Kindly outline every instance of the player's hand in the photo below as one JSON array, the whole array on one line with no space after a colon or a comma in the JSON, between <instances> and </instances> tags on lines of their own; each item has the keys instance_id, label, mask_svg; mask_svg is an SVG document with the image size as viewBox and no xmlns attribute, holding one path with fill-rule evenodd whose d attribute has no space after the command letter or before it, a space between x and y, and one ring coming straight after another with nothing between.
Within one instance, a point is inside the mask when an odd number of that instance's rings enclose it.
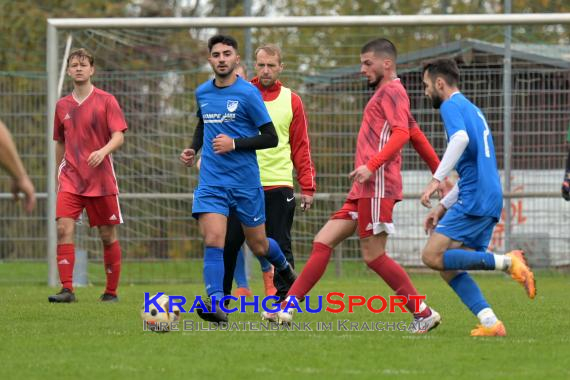
<instances>
[{"instance_id":1,"label":"player's hand","mask_svg":"<svg viewBox=\"0 0 570 380\"><path fill-rule=\"evenodd\" d=\"M368 168L366 165L362 165L348 174L350 179L359 183L363 183L369 179L371 177L372 173Z\"/></svg>"},{"instance_id":2,"label":"player's hand","mask_svg":"<svg viewBox=\"0 0 570 380\"><path fill-rule=\"evenodd\" d=\"M213 140L213 148L215 153L218 154L222 154L230 152L234 150L235 149L234 144L234 140L228 136L223 134L218 134Z\"/></svg>"},{"instance_id":3,"label":"player's hand","mask_svg":"<svg viewBox=\"0 0 570 380\"><path fill-rule=\"evenodd\" d=\"M314 199L313 196L304 194L301 194L301 204L300 206L303 212L304 211L309 210L311 207Z\"/></svg>"},{"instance_id":4,"label":"player's hand","mask_svg":"<svg viewBox=\"0 0 570 380\"><path fill-rule=\"evenodd\" d=\"M434 178L432 178L432 179L428 184L424 190L423 194L420 199L421 200L421 204L427 208L432 208L430 199L433 194L438 190L440 183L440 181L439 181Z\"/></svg>"},{"instance_id":5,"label":"player's hand","mask_svg":"<svg viewBox=\"0 0 570 380\"><path fill-rule=\"evenodd\" d=\"M570 201L570 179L566 179L563 183L561 189L562 196L566 201ZM570 177L570 173L566 175L568 176L566 177Z\"/></svg>"},{"instance_id":6,"label":"player's hand","mask_svg":"<svg viewBox=\"0 0 570 380\"><path fill-rule=\"evenodd\" d=\"M35 190L33 185L29 177L26 175L19 179L14 179L11 187L11 191L14 197L14 201L17 202L19 201L19 192L24 193L25 199L23 206L25 210L28 214L32 212L35 207L36 203L36 199Z\"/></svg>"},{"instance_id":7,"label":"player's hand","mask_svg":"<svg viewBox=\"0 0 570 380\"><path fill-rule=\"evenodd\" d=\"M439 199L441 199L445 197L451 190L454 186L454 184L447 178L439 184L437 192L438 192Z\"/></svg>"},{"instance_id":8,"label":"player's hand","mask_svg":"<svg viewBox=\"0 0 570 380\"><path fill-rule=\"evenodd\" d=\"M102 150L98 150L93 152L89 155L87 162L89 167L94 167L92 168L99 166L104 159L106 155Z\"/></svg>"},{"instance_id":9,"label":"player's hand","mask_svg":"<svg viewBox=\"0 0 570 380\"><path fill-rule=\"evenodd\" d=\"M424 222L424 230L427 235L430 235L433 231L437 225L442 216L444 215L446 211L444 207L440 204L437 206L428 213Z\"/></svg>"},{"instance_id":10,"label":"player's hand","mask_svg":"<svg viewBox=\"0 0 570 380\"><path fill-rule=\"evenodd\" d=\"M192 167L194 164L196 154L194 150L195 149L193 149L188 148L183 150L179 157L179 159L184 165L188 167Z\"/></svg>"}]
</instances>

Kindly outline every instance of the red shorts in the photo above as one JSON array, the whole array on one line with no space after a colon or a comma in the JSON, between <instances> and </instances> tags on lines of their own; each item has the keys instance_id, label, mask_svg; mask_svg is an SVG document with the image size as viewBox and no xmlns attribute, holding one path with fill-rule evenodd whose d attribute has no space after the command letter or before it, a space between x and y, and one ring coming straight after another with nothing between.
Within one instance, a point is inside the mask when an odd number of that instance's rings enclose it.
<instances>
[{"instance_id":1,"label":"red shorts","mask_svg":"<svg viewBox=\"0 0 570 380\"><path fill-rule=\"evenodd\" d=\"M56 219L65 217L77 220L84 209L86 209L91 227L98 226L120 224L123 222L119 204L118 195L112 195L96 197L88 197L66 192L58 192L57 196L56 211Z\"/></svg>"},{"instance_id":2,"label":"red shorts","mask_svg":"<svg viewBox=\"0 0 570 380\"><path fill-rule=\"evenodd\" d=\"M331 219L354 220L358 222L358 234L360 238L364 238L384 232L391 234L395 232L395 229L392 218L393 210L395 204L398 200L383 198L361 198L359 199L347 199L342 207L332 215Z\"/></svg>"}]
</instances>

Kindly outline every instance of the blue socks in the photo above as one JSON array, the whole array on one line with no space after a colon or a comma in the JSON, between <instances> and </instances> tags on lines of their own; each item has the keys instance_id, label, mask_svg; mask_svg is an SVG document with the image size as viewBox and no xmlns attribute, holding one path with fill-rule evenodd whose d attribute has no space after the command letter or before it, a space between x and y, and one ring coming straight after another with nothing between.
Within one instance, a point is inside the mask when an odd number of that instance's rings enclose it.
<instances>
[{"instance_id":1,"label":"blue socks","mask_svg":"<svg viewBox=\"0 0 570 380\"><path fill-rule=\"evenodd\" d=\"M234 278L239 289L240 288L249 288L248 280L247 278L245 264L245 256L241 248L238 252L234 274Z\"/></svg>"},{"instance_id":2,"label":"blue socks","mask_svg":"<svg viewBox=\"0 0 570 380\"><path fill-rule=\"evenodd\" d=\"M211 297L215 296L218 301L224 296L223 285L224 271L223 248L209 247L205 247L204 256L203 276L207 294Z\"/></svg>"},{"instance_id":3,"label":"blue socks","mask_svg":"<svg viewBox=\"0 0 570 380\"><path fill-rule=\"evenodd\" d=\"M479 251L470 251L459 249L450 249L445 251L443 257L444 270L495 270L495 260L493 254Z\"/></svg>"},{"instance_id":4,"label":"blue socks","mask_svg":"<svg viewBox=\"0 0 570 380\"><path fill-rule=\"evenodd\" d=\"M271 238L267 238L269 245L269 249L265 258L275 267L275 271L278 272L283 270L289 265L281 249L275 240Z\"/></svg>"},{"instance_id":5,"label":"blue socks","mask_svg":"<svg viewBox=\"0 0 570 380\"><path fill-rule=\"evenodd\" d=\"M256 256L259 262L261 267L261 271L264 273L268 272L272 269L272 265L271 264L265 257L257 256Z\"/></svg>"},{"instance_id":6,"label":"blue socks","mask_svg":"<svg viewBox=\"0 0 570 380\"><path fill-rule=\"evenodd\" d=\"M449 283L450 287L452 288L462 301L471 311L476 317L480 311L486 308L490 308L480 289L473 279L466 272L462 272L452 279Z\"/></svg>"}]
</instances>

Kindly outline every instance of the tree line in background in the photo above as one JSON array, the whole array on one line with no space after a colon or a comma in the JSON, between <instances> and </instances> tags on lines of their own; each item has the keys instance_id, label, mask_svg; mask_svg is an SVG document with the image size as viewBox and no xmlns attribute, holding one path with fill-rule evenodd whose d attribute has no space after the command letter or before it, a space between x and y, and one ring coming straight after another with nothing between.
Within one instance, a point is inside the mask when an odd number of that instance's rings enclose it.
<instances>
[{"instance_id":1,"label":"tree line in background","mask_svg":"<svg viewBox=\"0 0 570 380\"><path fill-rule=\"evenodd\" d=\"M22 0L18 1L0 0L0 71L45 71L46 19L52 17L153 17L244 16L244 0L161 0ZM472 1L448 0L408 0L396 2L381 0L276 0L271 2L252 0L252 16L280 15L287 16L327 15L375 15L465 13L502 13L504 0L476 0ZM270 40L287 46L302 40L308 46L339 47L356 45L351 36L325 29L316 31L312 28L302 28L293 33L285 33L266 28L255 30L256 41ZM437 28L431 27L418 32L417 40L424 44L430 42L446 42L472 31L472 37L501 42L502 38L502 28L449 27ZM568 26L513 27L513 38L521 38L524 42L567 43L570 36ZM570 2L563 0L537 0L530 2L522 0L512 0L512 13L570 12ZM399 43L401 52L420 47L414 39L397 40L405 34L405 28L361 28L360 32L365 36L385 34L390 36ZM184 32L184 38L172 38L169 46L163 46L164 50L182 51L188 45L181 45L180 40L186 43L194 37ZM304 57L299 57L299 63L314 61L309 55L330 57L320 49L308 49L301 52ZM190 56L179 53L182 58L179 63L184 66L184 61L189 60L195 65L196 54ZM204 54L204 41L194 41L190 46L202 46L198 55ZM243 31L238 31L238 38L243 38Z\"/></svg>"}]
</instances>

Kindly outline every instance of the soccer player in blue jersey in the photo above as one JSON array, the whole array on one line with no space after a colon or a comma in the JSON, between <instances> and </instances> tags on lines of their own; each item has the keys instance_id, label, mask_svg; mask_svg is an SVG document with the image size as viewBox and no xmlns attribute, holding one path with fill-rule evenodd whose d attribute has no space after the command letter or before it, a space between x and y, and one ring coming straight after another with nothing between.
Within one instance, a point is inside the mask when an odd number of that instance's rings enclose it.
<instances>
[{"instance_id":1,"label":"soccer player in blue jersey","mask_svg":"<svg viewBox=\"0 0 570 380\"><path fill-rule=\"evenodd\" d=\"M198 115L204 126L199 184L194 193L192 213L198 220L205 247L203 272L206 290L212 302L206 304L208 311L198 310L199 317L211 322L227 322L227 315L217 303L224 295L223 287L224 269L223 251L229 210L236 211L242 225L248 245L255 255L265 257L275 268L275 273L290 287L296 278L295 274L276 241L266 237L264 197L255 150L278 146L278 137L260 93L252 84L233 73L239 61L237 40L229 36L216 35L208 40L209 62L216 77L200 85L196 91ZM183 151L180 158L185 165L193 166L196 151L190 148Z\"/></svg>"},{"instance_id":2,"label":"soccer player in blue jersey","mask_svg":"<svg viewBox=\"0 0 570 380\"><path fill-rule=\"evenodd\" d=\"M421 201L424 206L431 207L429 198L454 167L459 175L459 181L435 209L430 212L425 221L426 232L432 233L422 252L422 260L426 265L439 272L463 302L480 320L480 325L470 332L472 336L506 336L505 326L496 316L477 285L465 270L500 270L509 273L513 279L523 285L529 297L533 299L536 293L534 276L527 265L523 251L513 251L505 255L498 255L487 251L494 226L499 221L503 201L492 136L483 113L458 90L459 70L453 59L437 59L426 64L422 70L426 96L432 101L433 107L440 110L448 140L448 145L437 171L423 193Z\"/></svg>"}]
</instances>

